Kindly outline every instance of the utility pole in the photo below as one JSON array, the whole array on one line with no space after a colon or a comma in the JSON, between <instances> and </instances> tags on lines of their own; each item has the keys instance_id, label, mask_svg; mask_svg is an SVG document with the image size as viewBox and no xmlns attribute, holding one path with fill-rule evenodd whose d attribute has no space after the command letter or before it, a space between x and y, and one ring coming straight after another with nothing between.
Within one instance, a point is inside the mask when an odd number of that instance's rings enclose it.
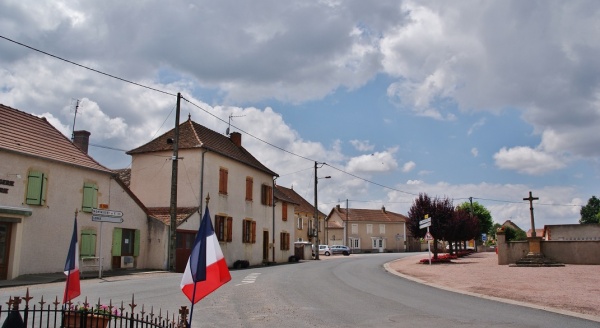
<instances>
[{"instance_id":1,"label":"utility pole","mask_svg":"<svg viewBox=\"0 0 600 328\"><path fill-rule=\"evenodd\" d=\"M315 213L314 230L313 234L314 238L313 241L315 256L315 260L319 260L319 253L318 230L319 225L318 220L318 213L317 190L317 185L318 181L317 172L318 164L315 160L314 167L314 203Z\"/></svg>"},{"instance_id":2,"label":"utility pole","mask_svg":"<svg viewBox=\"0 0 600 328\"><path fill-rule=\"evenodd\" d=\"M176 118L173 142L172 170L171 187L170 212L170 228L169 251L169 270L174 272L176 267L175 263L176 259L176 232L177 224L176 220L177 216L177 188L178 166L178 154L179 132L180 110L181 93L177 93Z\"/></svg>"}]
</instances>

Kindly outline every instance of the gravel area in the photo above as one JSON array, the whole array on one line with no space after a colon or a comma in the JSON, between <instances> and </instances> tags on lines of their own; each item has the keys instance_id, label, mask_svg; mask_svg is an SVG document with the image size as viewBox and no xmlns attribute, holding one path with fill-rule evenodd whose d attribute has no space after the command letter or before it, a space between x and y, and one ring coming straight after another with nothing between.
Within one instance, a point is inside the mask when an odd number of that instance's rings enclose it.
<instances>
[{"instance_id":1,"label":"gravel area","mask_svg":"<svg viewBox=\"0 0 600 328\"><path fill-rule=\"evenodd\" d=\"M497 298L526 303L538 308L574 315L581 314L588 319L600 321L600 265L567 265L563 267L511 267L497 264L497 255L493 253L475 253L466 257L455 260L448 264L418 264L419 260L428 257L422 254L402 259L392 262L387 265L388 270L392 270L423 283L460 292L472 293Z\"/></svg>"}]
</instances>

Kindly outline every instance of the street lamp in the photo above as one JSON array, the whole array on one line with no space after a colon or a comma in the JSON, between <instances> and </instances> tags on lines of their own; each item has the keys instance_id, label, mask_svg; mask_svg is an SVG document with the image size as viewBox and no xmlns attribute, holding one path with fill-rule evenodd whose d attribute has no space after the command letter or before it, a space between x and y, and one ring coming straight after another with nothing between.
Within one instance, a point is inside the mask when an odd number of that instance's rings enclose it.
<instances>
[{"instance_id":1,"label":"street lamp","mask_svg":"<svg viewBox=\"0 0 600 328\"><path fill-rule=\"evenodd\" d=\"M317 169L323 166L326 163L319 163L315 161L314 168L314 202L315 212L314 231L313 235L314 237L313 244L315 255L315 260L319 260L319 242L318 238L319 218L318 213L317 192L317 187L318 179L328 179L332 176L328 176L321 178L317 178Z\"/></svg>"}]
</instances>

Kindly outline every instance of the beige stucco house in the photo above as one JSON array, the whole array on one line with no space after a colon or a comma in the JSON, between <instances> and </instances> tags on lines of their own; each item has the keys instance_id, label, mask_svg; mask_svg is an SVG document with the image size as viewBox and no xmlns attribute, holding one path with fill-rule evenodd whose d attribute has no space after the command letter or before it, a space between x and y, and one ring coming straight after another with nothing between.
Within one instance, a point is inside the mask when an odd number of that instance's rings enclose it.
<instances>
[{"instance_id":1,"label":"beige stucco house","mask_svg":"<svg viewBox=\"0 0 600 328\"><path fill-rule=\"evenodd\" d=\"M294 240L297 242L313 242L314 237L314 229L315 207L301 196L293 188L288 188L277 185L277 189L298 204L294 209L295 235ZM319 221L319 240L327 240L322 235L325 230L325 219L326 215L320 211L318 211Z\"/></svg>"},{"instance_id":2,"label":"beige stucco house","mask_svg":"<svg viewBox=\"0 0 600 328\"><path fill-rule=\"evenodd\" d=\"M0 252L0 279L12 279L21 275L63 271L72 233L74 217L77 216L80 255L87 260L79 262L82 270L107 270L122 268L163 268L166 255L165 238L167 232L163 224L149 216L144 206L116 176L113 171L103 166L87 155L89 132L76 130L76 136L80 142L77 146L57 130L44 118L40 118L7 106L0 105ZM122 212L123 222L114 223L93 221L93 209L98 208Z\"/></svg>"},{"instance_id":3,"label":"beige stucco house","mask_svg":"<svg viewBox=\"0 0 600 328\"><path fill-rule=\"evenodd\" d=\"M409 232L406 228L406 223L407 217L401 214L388 211L383 206L380 210L364 209L343 208L338 205L331 210L327 217L328 227L332 227L332 230L327 233L329 237L329 244L339 244L338 234L342 234L341 239L345 241L345 245L349 246L354 252L382 252L397 251L402 252L407 251L407 240L410 240ZM335 240L332 239L335 234Z\"/></svg>"},{"instance_id":4,"label":"beige stucco house","mask_svg":"<svg viewBox=\"0 0 600 328\"><path fill-rule=\"evenodd\" d=\"M247 261L252 265L273 261L286 260L291 253L291 246L281 245L281 235L287 243L286 236L291 236L293 229L291 219L283 220L281 208L274 207L274 180L278 175L264 165L242 146L242 135L235 131L228 137L192 121L191 117L179 125L177 204L177 235L176 268L181 272L185 266L194 236L199 226L201 212L204 208L206 196L210 196L208 207L221 248L228 265L233 266L236 261ZM132 163L130 175L130 188L154 214L163 213L170 207L173 146L175 128L147 143L128 152L132 157ZM162 215L167 224L171 218L167 215ZM288 207L287 211L293 211L293 207Z\"/></svg>"}]
</instances>

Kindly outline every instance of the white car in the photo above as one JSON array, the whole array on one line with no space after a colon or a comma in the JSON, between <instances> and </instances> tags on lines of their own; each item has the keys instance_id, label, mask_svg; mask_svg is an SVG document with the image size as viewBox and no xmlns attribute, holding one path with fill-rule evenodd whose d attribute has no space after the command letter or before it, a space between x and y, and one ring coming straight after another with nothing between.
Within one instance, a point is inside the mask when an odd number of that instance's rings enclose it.
<instances>
[{"instance_id":1,"label":"white car","mask_svg":"<svg viewBox=\"0 0 600 328\"><path fill-rule=\"evenodd\" d=\"M329 256L331 255L331 251L328 245L319 245L319 254L322 255ZM313 255L314 257L314 254Z\"/></svg>"},{"instance_id":2,"label":"white car","mask_svg":"<svg viewBox=\"0 0 600 328\"><path fill-rule=\"evenodd\" d=\"M334 245L330 247L330 249L332 254L343 254L344 256L348 256L351 254L351 250L349 247L342 245Z\"/></svg>"}]
</instances>

